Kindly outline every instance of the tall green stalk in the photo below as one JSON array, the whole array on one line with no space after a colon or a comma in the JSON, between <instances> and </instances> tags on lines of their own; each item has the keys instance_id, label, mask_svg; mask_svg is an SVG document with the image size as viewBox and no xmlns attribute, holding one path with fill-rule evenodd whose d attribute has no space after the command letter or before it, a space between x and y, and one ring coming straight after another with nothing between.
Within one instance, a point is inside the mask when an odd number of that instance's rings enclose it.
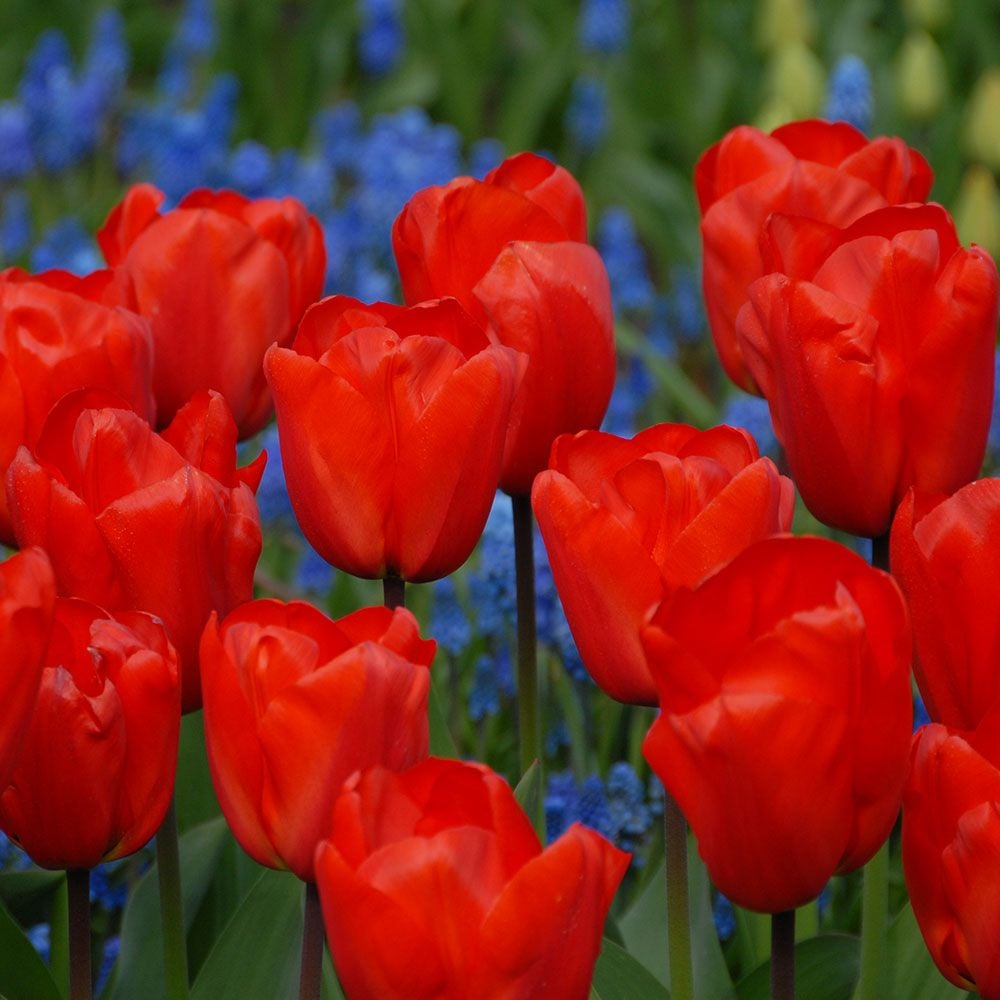
<instances>
[{"instance_id":1,"label":"tall green stalk","mask_svg":"<svg viewBox=\"0 0 1000 1000\"><path fill-rule=\"evenodd\" d=\"M156 837L156 848L165 972L166 1000L187 1000L189 993L188 967L186 945L186 933L184 919L175 799L171 798L169 807Z\"/></svg>"},{"instance_id":2,"label":"tall green stalk","mask_svg":"<svg viewBox=\"0 0 1000 1000\"><path fill-rule=\"evenodd\" d=\"M664 839L666 878L668 948L671 1000L694 1000L690 926L687 859L687 825L685 817L669 792L665 792L664 805Z\"/></svg>"}]
</instances>

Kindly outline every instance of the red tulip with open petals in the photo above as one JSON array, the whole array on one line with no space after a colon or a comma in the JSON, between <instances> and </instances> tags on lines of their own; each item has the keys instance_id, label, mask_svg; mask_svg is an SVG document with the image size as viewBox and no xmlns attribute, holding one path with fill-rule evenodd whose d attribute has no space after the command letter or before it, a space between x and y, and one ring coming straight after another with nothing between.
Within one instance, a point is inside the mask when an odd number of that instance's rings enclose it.
<instances>
[{"instance_id":1,"label":"red tulip with open petals","mask_svg":"<svg viewBox=\"0 0 1000 1000\"><path fill-rule=\"evenodd\" d=\"M640 432L631 441L593 430L559 437L553 446L549 469L537 476L531 497L560 597L584 664L596 682L610 696L626 703L657 705L657 690L640 643L640 632L650 610L668 593L680 586L694 587L755 541L791 528L795 489L767 458L759 458L756 445L747 431L723 426L702 432L681 424L661 424Z\"/></svg>"},{"instance_id":2,"label":"red tulip with open petals","mask_svg":"<svg viewBox=\"0 0 1000 1000\"><path fill-rule=\"evenodd\" d=\"M615 378L613 322L608 278L599 254L586 244L586 213L579 185L567 171L534 154L523 153L506 160L480 182L466 177L418 192L406 205L393 226L393 245L406 300L412 304L434 296L455 296L487 329L492 340L527 354L530 361L511 419L500 485L507 493L529 495L534 476L545 467L552 442L558 434L598 427L606 412Z\"/></svg>"},{"instance_id":3,"label":"red tulip with open petals","mask_svg":"<svg viewBox=\"0 0 1000 1000\"><path fill-rule=\"evenodd\" d=\"M996 264L985 250L960 246L951 217L938 205L882 208L842 230L809 220L774 216L767 222L768 250L774 272L754 283L737 323L744 358L768 401L775 432L784 447L790 472L808 508L824 523L855 534L876 537L888 530L894 511L911 485L923 492L952 493L976 477L983 459L992 409L998 285Z\"/></svg>"},{"instance_id":4,"label":"red tulip with open petals","mask_svg":"<svg viewBox=\"0 0 1000 1000\"><path fill-rule=\"evenodd\" d=\"M347 776L377 764L400 770L424 758L428 751L427 701L435 642L420 639L416 620L406 609L366 608L334 622L305 603L261 600L246 604L220 623L213 617L201 640L206 743L213 781L224 814L239 843L257 862L273 868L289 868L304 881L312 881L316 845L327 834L332 806Z\"/></svg>"},{"instance_id":5,"label":"red tulip with open petals","mask_svg":"<svg viewBox=\"0 0 1000 1000\"><path fill-rule=\"evenodd\" d=\"M59 270L32 276L14 267L0 273L0 481L20 445L34 446L51 407L72 390L103 389L114 393L151 423L156 412L151 388L152 348L148 323L130 311L105 305L102 301L113 274L103 270L82 278ZM4 492L0 488L0 543L14 544Z\"/></svg>"},{"instance_id":6,"label":"red tulip with open petals","mask_svg":"<svg viewBox=\"0 0 1000 1000\"><path fill-rule=\"evenodd\" d=\"M373 578L392 576L420 583L450 574L467 559L482 533L497 487L510 412L525 360L512 349L489 343L483 331L454 299L431 301L409 308L382 303L366 305L342 295L320 301L307 312L292 349L271 348L265 366L275 401L283 464L293 509L306 538L327 562L357 576Z\"/></svg>"},{"instance_id":7,"label":"red tulip with open petals","mask_svg":"<svg viewBox=\"0 0 1000 1000\"><path fill-rule=\"evenodd\" d=\"M54 611L55 584L49 559L40 549L30 548L0 563L0 698L4 707L0 717L0 789L6 786L31 718L39 689Z\"/></svg>"},{"instance_id":8,"label":"red tulip with open petals","mask_svg":"<svg viewBox=\"0 0 1000 1000\"><path fill-rule=\"evenodd\" d=\"M253 577L263 542L254 494L263 470L263 456L245 469L236 468L236 429L224 400L216 393L202 393L180 410L161 436L133 412L112 407L88 408L91 393L68 397L54 408L32 454L22 446L7 473L7 495L18 543L45 547L51 559L60 593L88 600L113 610L143 610L161 617L181 660L185 712L201 707L197 644L211 612L223 614L252 597Z\"/></svg>"},{"instance_id":9,"label":"red tulip with open petals","mask_svg":"<svg viewBox=\"0 0 1000 1000\"><path fill-rule=\"evenodd\" d=\"M660 697L660 712L645 741L644 754L689 821L714 885L737 905L773 914L792 909L816 897L832 875L849 873L866 863L888 837L900 808L912 725L910 677L911 640L905 603L893 579L839 544L824 539L785 537L759 541L694 590L681 589L662 604L643 633L643 641Z\"/></svg>"},{"instance_id":10,"label":"red tulip with open petals","mask_svg":"<svg viewBox=\"0 0 1000 1000\"><path fill-rule=\"evenodd\" d=\"M148 615L131 611L112 614L84 601L59 598L57 604L37 703L9 785L0 795L0 827L42 867L57 869L89 869L101 862L121 858L143 847L159 828L172 798L180 727L180 687L176 654L167 640L162 624Z\"/></svg>"},{"instance_id":11,"label":"red tulip with open petals","mask_svg":"<svg viewBox=\"0 0 1000 1000\"><path fill-rule=\"evenodd\" d=\"M160 427L165 427L196 392L213 389L224 395L243 439L255 433L267 423L273 411L262 368L264 353L272 343L288 344L306 308L320 297L325 275L325 251L321 227L299 202L292 198L251 200L231 191L193 191L166 213L159 212L165 196L150 184L139 184L113 209L97 237L106 259L115 272L115 298L150 321L155 347L153 381Z\"/></svg>"},{"instance_id":12,"label":"red tulip with open petals","mask_svg":"<svg viewBox=\"0 0 1000 1000\"><path fill-rule=\"evenodd\" d=\"M329 944L341 984L351 1000L516 1000L533 996L577 1000L587 998L607 912L631 858L592 830L577 823L545 850L505 781L483 765L432 758L396 775L378 767L350 778L334 806L331 832L316 851L316 870Z\"/></svg>"},{"instance_id":13,"label":"red tulip with open petals","mask_svg":"<svg viewBox=\"0 0 1000 1000\"><path fill-rule=\"evenodd\" d=\"M897 138L878 137L870 141L850 124L807 120L784 125L768 135L747 125L736 127L703 154L695 169L695 186L702 217L703 261L703 286L710 327L722 365L735 384L750 392L756 391L755 376L748 370L736 332L736 319L751 283L768 272L758 243L765 223L771 212L805 216L843 227L868 212L887 205L926 200L934 176L923 157Z\"/></svg>"}]
</instances>

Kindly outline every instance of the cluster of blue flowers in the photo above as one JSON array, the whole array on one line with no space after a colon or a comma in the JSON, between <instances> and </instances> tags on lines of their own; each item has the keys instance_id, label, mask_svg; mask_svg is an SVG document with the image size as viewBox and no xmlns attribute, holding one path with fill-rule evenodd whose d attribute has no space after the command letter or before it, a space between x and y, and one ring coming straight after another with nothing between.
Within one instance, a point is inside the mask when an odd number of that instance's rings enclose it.
<instances>
[{"instance_id":1,"label":"cluster of blue flowers","mask_svg":"<svg viewBox=\"0 0 1000 1000\"><path fill-rule=\"evenodd\" d=\"M864 61L855 55L846 55L837 62L830 78L824 116L828 121L845 121L866 133L870 131L872 125L873 107L871 75Z\"/></svg>"},{"instance_id":2,"label":"cluster of blue flowers","mask_svg":"<svg viewBox=\"0 0 1000 1000\"><path fill-rule=\"evenodd\" d=\"M662 798L648 797L642 781L630 764L620 760L610 768L606 782L597 775L590 775L581 782L569 771L554 773L549 778L544 802L547 840L551 842L561 835L573 822L580 822L606 837L622 849L634 853L633 865L642 866L643 849L649 840L655 817L662 809Z\"/></svg>"}]
</instances>

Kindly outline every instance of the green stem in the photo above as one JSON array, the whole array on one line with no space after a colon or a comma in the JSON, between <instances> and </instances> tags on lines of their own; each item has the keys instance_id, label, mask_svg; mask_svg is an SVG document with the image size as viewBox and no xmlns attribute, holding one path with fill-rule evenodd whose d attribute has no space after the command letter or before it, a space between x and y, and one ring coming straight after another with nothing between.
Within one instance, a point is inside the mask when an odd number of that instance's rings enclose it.
<instances>
[{"instance_id":1,"label":"green stem","mask_svg":"<svg viewBox=\"0 0 1000 1000\"><path fill-rule=\"evenodd\" d=\"M664 803L664 837L667 903L667 921L671 1000L693 1000L693 976L691 950L687 859L687 826L685 818L679 807L669 792L665 792Z\"/></svg>"},{"instance_id":2,"label":"green stem","mask_svg":"<svg viewBox=\"0 0 1000 1000\"><path fill-rule=\"evenodd\" d=\"M90 907L90 869L73 869L67 871L70 971L70 1000L90 1000L92 994Z\"/></svg>"},{"instance_id":3,"label":"green stem","mask_svg":"<svg viewBox=\"0 0 1000 1000\"><path fill-rule=\"evenodd\" d=\"M855 997L859 1000L882 1000L886 995L883 989L883 978L886 962L886 934L888 919L888 897L889 845L887 840L865 867L863 874L860 977Z\"/></svg>"},{"instance_id":4,"label":"green stem","mask_svg":"<svg viewBox=\"0 0 1000 1000\"><path fill-rule=\"evenodd\" d=\"M387 575L383 580L383 588L384 604L387 608L394 609L398 607L405 607L405 581L401 578L395 575Z\"/></svg>"},{"instance_id":5,"label":"green stem","mask_svg":"<svg viewBox=\"0 0 1000 1000\"><path fill-rule=\"evenodd\" d=\"M794 949L795 927L795 910L789 910L773 914L771 920L771 992L772 1000L795 1000L795 962Z\"/></svg>"},{"instance_id":6,"label":"green stem","mask_svg":"<svg viewBox=\"0 0 1000 1000\"><path fill-rule=\"evenodd\" d=\"M161 919L164 952L166 1000L186 1000L189 993L188 969L179 852L175 799L173 797L156 837L156 847Z\"/></svg>"},{"instance_id":7,"label":"green stem","mask_svg":"<svg viewBox=\"0 0 1000 1000\"><path fill-rule=\"evenodd\" d=\"M538 705L537 638L536 632L535 589L533 550L533 518L529 496L512 496L515 555L518 651L517 660L520 754L521 774L525 773L536 759L541 766L541 741Z\"/></svg>"},{"instance_id":8,"label":"green stem","mask_svg":"<svg viewBox=\"0 0 1000 1000\"><path fill-rule=\"evenodd\" d=\"M319 1000L321 988L324 941L324 929L322 913L316 882L306 882L305 887L305 903L300 971L299 1000Z\"/></svg>"}]
</instances>

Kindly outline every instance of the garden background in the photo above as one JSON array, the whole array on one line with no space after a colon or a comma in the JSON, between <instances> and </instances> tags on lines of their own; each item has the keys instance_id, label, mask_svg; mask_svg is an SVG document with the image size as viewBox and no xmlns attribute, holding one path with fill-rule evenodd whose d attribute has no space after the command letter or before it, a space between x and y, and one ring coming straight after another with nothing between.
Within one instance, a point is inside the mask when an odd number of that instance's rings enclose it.
<instances>
[{"instance_id":1,"label":"garden background","mask_svg":"<svg viewBox=\"0 0 1000 1000\"><path fill-rule=\"evenodd\" d=\"M0 6L0 264L88 272L102 263L92 235L131 181L151 180L174 202L196 186L230 187L252 196L295 195L323 222L328 254L327 289L369 301L399 298L389 238L393 218L414 191L466 172L480 177L508 154L525 148L545 152L576 173L587 196L592 237L608 266L615 304L620 373L605 428L623 434L662 420L747 426L766 455L778 456L764 401L734 391L720 371L705 327L698 276L698 215L690 176L698 155L734 124L749 122L767 128L810 115L848 120L870 134L898 134L925 154L937 174L932 196L954 212L961 238L1000 252L1000 2L928 0L810 4L804 0L583 0L368 0L322 4L290 0L189 0L185 3L6 0ZM579 818L636 855L614 906L594 989L601 998L666 996L659 788L640 752L653 710L618 705L599 693L582 668L545 564L544 546L536 544L539 632L543 658L546 787L520 786L522 795L542 794L550 838ZM302 888L292 875L266 872L241 853L221 819L205 764L199 714L184 718L177 796L194 997L289 995L297 982ZM411 589L410 605L438 646L431 739L437 752L483 760L518 784L513 670L514 582L509 504L500 502L472 562L453 578ZM0 844L0 994L59 997L66 969L64 876L36 869L5 841ZM155 998L163 993L155 880L150 850L94 873L94 924L101 996ZM258 496L267 539L257 583L261 596L303 597L336 616L382 598L375 585L332 572L299 536L289 506L273 427L246 451L267 447L271 459ZM701 997L766 997L767 919L735 909L711 888L696 856L691 860L696 980ZM818 904L798 919L801 996L849 997L857 974L858 875L833 880ZM897 850L893 855L890 996L927 999L961 995L935 971L906 903ZM829 534L800 506L795 530ZM1000 423L995 418L987 470L1000 457ZM325 990L338 995L329 968Z\"/></svg>"}]
</instances>

